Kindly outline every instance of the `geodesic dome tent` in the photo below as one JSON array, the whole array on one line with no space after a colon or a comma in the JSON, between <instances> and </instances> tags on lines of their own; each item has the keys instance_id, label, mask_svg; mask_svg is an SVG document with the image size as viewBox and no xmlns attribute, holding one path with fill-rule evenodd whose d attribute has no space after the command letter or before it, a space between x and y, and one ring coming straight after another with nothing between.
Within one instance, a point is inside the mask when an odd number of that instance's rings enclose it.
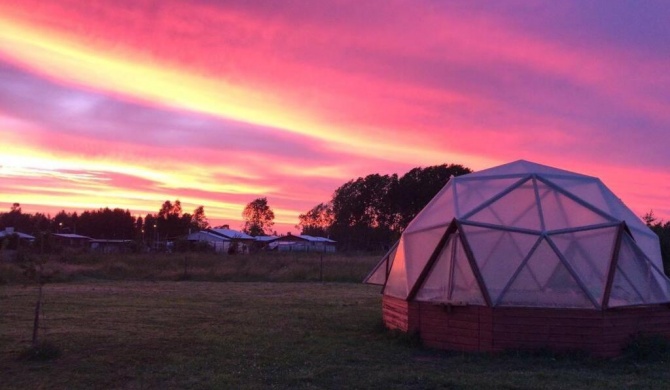
<instances>
[{"instance_id":1,"label":"geodesic dome tent","mask_svg":"<svg viewBox=\"0 0 670 390\"><path fill-rule=\"evenodd\" d=\"M505 312L505 308L527 309L526 316L532 312L552 316L565 314L567 309L584 314L584 310L601 313L614 308L656 305L670 302L670 280L664 275L658 237L597 178L574 173L521 160L497 167L453 178L410 223L395 246L366 278L366 283L383 284L385 322L391 327L409 330L420 326L423 316L416 308L429 308L429 304L453 307L481 307L493 318ZM557 309L548 315L547 309Z\"/></svg>"}]
</instances>

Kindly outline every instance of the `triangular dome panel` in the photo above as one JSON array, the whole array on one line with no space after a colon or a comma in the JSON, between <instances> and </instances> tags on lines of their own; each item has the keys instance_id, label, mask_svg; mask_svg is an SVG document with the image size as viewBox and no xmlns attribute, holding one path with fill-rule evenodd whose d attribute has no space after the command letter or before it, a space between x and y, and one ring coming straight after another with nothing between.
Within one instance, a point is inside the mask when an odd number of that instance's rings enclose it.
<instances>
[{"instance_id":1,"label":"triangular dome panel","mask_svg":"<svg viewBox=\"0 0 670 390\"><path fill-rule=\"evenodd\" d=\"M625 221L637 243L638 246L657 267L662 267L660 247L658 236L651 231L636 214L631 211L628 207L597 178L587 177L581 179L573 177L546 177L544 179L554 184L566 192L570 193L596 208L611 216L613 220L621 221Z\"/></svg>"},{"instance_id":2,"label":"triangular dome panel","mask_svg":"<svg viewBox=\"0 0 670 390\"><path fill-rule=\"evenodd\" d=\"M512 186L520 180L519 177L508 178L492 178L472 180L453 180L456 190L456 217L462 217L484 203L488 201Z\"/></svg>"},{"instance_id":3,"label":"triangular dome panel","mask_svg":"<svg viewBox=\"0 0 670 390\"><path fill-rule=\"evenodd\" d=\"M613 256L615 243L618 231L618 225L604 228L551 235L550 239L558 249L567 263L571 266L591 295L601 304L607 280L608 272Z\"/></svg>"},{"instance_id":4,"label":"triangular dome panel","mask_svg":"<svg viewBox=\"0 0 670 390\"><path fill-rule=\"evenodd\" d=\"M521 233L499 229L492 229L462 224L463 234L469 244L480 273L492 301L497 300L500 294L539 238L537 235Z\"/></svg>"},{"instance_id":5,"label":"triangular dome panel","mask_svg":"<svg viewBox=\"0 0 670 390\"><path fill-rule=\"evenodd\" d=\"M630 225L626 219L627 225L635 241L636 245L646 256L649 259L659 268L663 269L662 257L660 247L659 237L645 225L641 226L635 225Z\"/></svg>"},{"instance_id":6,"label":"triangular dome panel","mask_svg":"<svg viewBox=\"0 0 670 390\"><path fill-rule=\"evenodd\" d=\"M447 226L443 226L413 234L405 234L403 238L405 244L404 249L406 258L410 258L414 261L410 264L407 264L408 286L411 288L421 272L436 249L439 242L443 237L447 229Z\"/></svg>"},{"instance_id":7,"label":"triangular dome panel","mask_svg":"<svg viewBox=\"0 0 670 390\"><path fill-rule=\"evenodd\" d=\"M546 240L542 240L530 257L513 280L500 299L497 305L537 307L594 308L594 304L589 298Z\"/></svg>"},{"instance_id":8,"label":"triangular dome panel","mask_svg":"<svg viewBox=\"0 0 670 390\"><path fill-rule=\"evenodd\" d=\"M381 285L385 284L394 260L398 249L397 243L382 259L368 275L364 280L363 283Z\"/></svg>"},{"instance_id":9,"label":"triangular dome panel","mask_svg":"<svg viewBox=\"0 0 670 390\"><path fill-rule=\"evenodd\" d=\"M529 174L537 174L557 176L582 177L589 177L580 174L532 162L525 160L518 160L509 163L486 169L470 174L463 177L495 177L517 175L521 176Z\"/></svg>"},{"instance_id":10,"label":"triangular dome panel","mask_svg":"<svg viewBox=\"0 0 670 390\"><path fill-rule=\"evenodd\" d=\"M540 213L537 205L534 187L532 180L527 180L499 199L497 199L485 207L466 218L469 221L502 226L510 226L518 228L540 231L542 227L540 219Z\"/></svg>"},{"instance_id":11,"label":"triangular dome panel","mask_svg":"<svg viewBox=\"0 0 670 390\"><path fill-rule=\"evenodd\" d=\"M408 233L412 233L420 230L437 226L443 226L449 224L455 216L454 207L454 199L452 186L448 183L410 223L404 231Z\"/></svg>"},{"instance_id":12,"label":"triangular dome panel","mask_svg":"<svg viewBox=\"0 0 670 390\"><path fill-rule=\"evenodd\" d=\"M607 218L550 186L538 180L538 196L540 200L546 230L554 230L572 228L607 223L613 220Z\"/></svg>"},{"instance_id":13,"label":"triangular dome panel","mask_svg":"<svg viewBox=\"0 0 670 390\"><path fill-rule=\"evenodd\" d=\"M399 298L405 298L409 292L407 277L407 261L404 248L404 241L402 238L398 244L393 263L390 269L389 275L384 288L384 294Z\"/></svg>"},{"instance_id":14,"label":"triangular dome panel","mask_svg":"<svg viewBox=\"0 0 670 390\"><path fill-rule=\"evenodd\" d=\"M557 187L571 194L596 208L605 212L609 213L609 202L603 190L604 189L599 180L592 177L556 176L543 176L543 179L553 184Z\"/></svg>"},{"instance_id":15,"label":"triangular dome panel","mask_svg":"<svg viewBox=\"0 0 670 390\"><path fill-rule=\"evenodd\" d=\"M450 280L450 276L452 272L453 262L453 257L455 250L455 235L451 235L431 269L426 279L421 287L418 291L416 297L417 301L444 302L448 302L451 288Z\"/></svg>"},{"instance_id":16,"label":"triangular dome panel","mask_svg":"<svg viewBox=\"0 0 670 390\"><path fill-rule=\"evenodd\" d=\"M624 235L621 244L615 273L609 299L608 306L612 307L643 304L670 302L670 282L666 276L652 264L636 246L634 242L628 235Z\"/></svg>"},{"instance_id":17,"label":"triangular dome panel","mask_svg":"<svg viewBox=\"0 0 670 390\"><path fill-rule=\"evenodd\" d=\"M453 260L453 269L451 283L452 287L451 298L452 301L463 302L470 304L478 304L482 305L486 304L485 300L482 293L464 249L461 240L457 240Z\"/></svg>"},{"instance_id":18,"label":"triangular dome panel","mask_svg":"<svg viewBox=\"0 0 670 390\"><path fill-rule=\"evenodd\" d=\"M610 307L614 307L636 305L645 304L642 294L625 275L617 270L614 277L608 305Z\"/></svg>"},{"instance_id":19,"label":"triangular dome panel","mask_svg":"<svg viewBox=\"0 0 670 390\"><path fill-rule=\"evenodd\" d=\"M417 281L419 276L436 248L439 242L446 232L447 226L443 226L414 233L405 233L401 238L396 256L389 278L385 292L388 290L390 295L405 298L414 285Z\"/></svg>"},{"instance_id":20,"label":"triangular dome panel","mask_svg":"<svg viewBox=\"0 0 670 390\"><path fill-rule=\"evenodd\" d=\"M485 301L473 272L458 234L451 235L446 245L433 265L427 277L415 296L418 301L425 301L445 303L451 303L455 302L484 305Z\"/></svg>"}]
</instances>

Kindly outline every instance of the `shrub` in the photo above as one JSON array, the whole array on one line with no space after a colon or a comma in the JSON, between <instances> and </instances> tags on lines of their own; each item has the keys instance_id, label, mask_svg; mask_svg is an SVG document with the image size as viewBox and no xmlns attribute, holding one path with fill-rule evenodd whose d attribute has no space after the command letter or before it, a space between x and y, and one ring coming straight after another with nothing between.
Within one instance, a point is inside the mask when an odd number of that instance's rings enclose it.
<instances>
[{"instance_id":1,"label":"shrub","mask_svg":"<svg viewBox=\"0 0 670 390\"><path fill-rule=\"evenodd\" d=\"M628 345L624 348L623 353L624 358L635 361L658 361L670 358L670 341L661 335L655 334L639 334L632 338Z\"/></svg>"}]
</instances>

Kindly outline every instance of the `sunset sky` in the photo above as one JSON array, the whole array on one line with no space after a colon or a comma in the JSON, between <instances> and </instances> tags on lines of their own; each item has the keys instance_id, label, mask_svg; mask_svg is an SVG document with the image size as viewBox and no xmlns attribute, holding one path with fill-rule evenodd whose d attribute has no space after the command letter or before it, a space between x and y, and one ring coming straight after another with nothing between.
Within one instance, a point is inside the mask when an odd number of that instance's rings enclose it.
<instances>
[{"instance_id":1,"label":"sunset sky","mask_svg":"<svg viewBox=\"0 0 670 390\"><path fill-rule=\"evenodd\" d=\"M402 174L414 167L456 162L476 170L522 159L599 177L639 216L653 209L655 215L669 221L670 217L670 1L375 1L61 0L57 1L9 0L0 3L0 211L8 211L11 204L19 201L24 212L82 211L104 207L129 209L135 216L158 211L163 201L180 199L186 212L203 204L211 223L241 228L244 205L263 196L275 212L277 232L295 232L299 214L331 198L334 190L346 181L372 173Z\"/></svg>"}]
</instances>

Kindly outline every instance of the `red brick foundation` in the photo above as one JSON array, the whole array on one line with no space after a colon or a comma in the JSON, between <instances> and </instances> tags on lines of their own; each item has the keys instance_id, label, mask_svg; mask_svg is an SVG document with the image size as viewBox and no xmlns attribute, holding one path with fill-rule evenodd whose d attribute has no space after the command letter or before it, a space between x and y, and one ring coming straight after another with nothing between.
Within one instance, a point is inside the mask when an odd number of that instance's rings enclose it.
<instances>
[{"instance_id":1,"label":"red brick foundation","mask_svg":"<svg viewBox=\"0 0 670 390\"><path fill-rule=\"evenodd\" d=\"M660 334L670 339L670 306L664 305L611 309L603 311L578 309L512 308L493 308L482 306L449 306L420 302L409 302L397 298L383 296L383 320L388 328L409 332L418 332L424 345L435 348L452 350L497 352L509 349L533 349L546 348L557 351L567 351L582 350L595 356L608 357L619 355L623 347L637 334Z\"/></svg>"}]
</instances>

